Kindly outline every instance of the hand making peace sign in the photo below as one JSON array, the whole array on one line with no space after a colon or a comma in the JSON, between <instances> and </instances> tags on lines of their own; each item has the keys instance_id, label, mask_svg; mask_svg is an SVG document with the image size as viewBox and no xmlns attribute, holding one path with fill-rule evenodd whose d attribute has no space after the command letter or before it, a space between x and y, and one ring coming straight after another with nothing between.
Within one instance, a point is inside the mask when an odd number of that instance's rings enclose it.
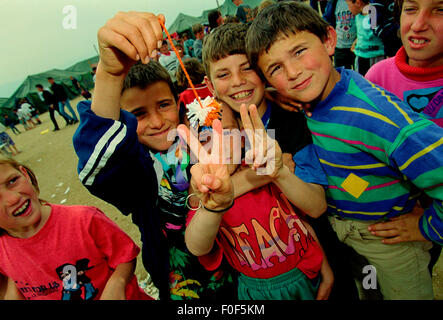
<instances>
[{"instance_id":1,"label":"hand making peace sign","mask_svg":"<svg viewBox=\"0 0 443 320\"><path fill-rule=\"evenodd\" d=\"M220 120L214 120L213 127L212 147L210 153L205 150L196 136L190 136L192 134L186 126L180 125L177 129L179 134L189 146L192 153L197 156L199 162L191 168L191 185L195 193L200 199L204 207L211 210L220 210L230 207L234 199L234 191L233 186L227 166L223 160L223 155L226 154L223 149L223 130ZM240 112L241 118L251 147L246 154L246 163L251 164L253 169L256 170L257 174L268 175L272 178L277 177L280 170L283 166L281 150L277 142L268 136L255 105L250 105L249 110L242 104Z\"/></svg>"}]
</instances>

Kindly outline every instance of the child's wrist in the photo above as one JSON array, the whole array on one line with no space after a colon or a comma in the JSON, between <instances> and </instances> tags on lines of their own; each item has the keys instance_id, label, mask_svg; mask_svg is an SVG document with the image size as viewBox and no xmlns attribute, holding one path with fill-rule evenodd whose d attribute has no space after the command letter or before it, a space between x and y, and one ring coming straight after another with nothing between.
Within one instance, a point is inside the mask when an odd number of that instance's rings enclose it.
<instances>
[{"instance_id":1,"label":"child's wrist","mask_svg":"<svg viewBox=\"0 0 443 320\"><path fill-rule=\"evenodd\" d=\"M279 180L285 179L285 177L286 177L291 173L289 169L286 165L282 165L277 171L276 173L271 176L270 177L272 181L276 182Z\"/></svg>"}]
</instances>

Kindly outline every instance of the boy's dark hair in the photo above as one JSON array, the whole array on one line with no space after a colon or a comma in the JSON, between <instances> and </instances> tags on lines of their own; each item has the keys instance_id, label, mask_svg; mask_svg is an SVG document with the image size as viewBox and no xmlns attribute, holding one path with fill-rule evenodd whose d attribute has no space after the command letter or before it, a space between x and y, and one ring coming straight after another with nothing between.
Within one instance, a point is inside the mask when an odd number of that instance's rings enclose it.
<instances>
[{"instance_id":1,"label":"boy's dark hair","mask_svg":"<svg viewBox=\"0 0 443 320\"><path fill-rule=\"evenodd\" d=\"M191 58L184 61L184 65L186 69L193 84L200 84L204 81L205 71L202 65L199 61L199 60L195 58ZM177 82L180 87L185 87L185 88L189 86L188 81L184 72L180 66L177 71Z\"/></svg>"},{"instance_id":2,"label":"boy's dark hair","mask_svg":"<svg viewBox=\"0 0 443 320\"><path fill-rule=\"evenodd\" d=\"M302 31L306 31L315 35L323 41L327 38L329 25L319 14L319 13L306 4L292 1L286 2L279 2L263 9L254 20L249 28L246 38L246 45L248 58L252 66L256 66L259 58L263 53L268 51L274 42L278 40L281 36L288 36ZM257 71L261 74L260 70Z\"/></svg>"},{"instance_id":3,"label":"boy's dark hair","mask_svg":"<svg viewBox=\"0 0 443 320\"><path fill-rule=\"evenodd\" d=\"M35 87L43 89L44 87L40 84L36 84Z\"/></svg>"},{"instance_id":4,"label":"boy's dark hair","mask_svg":"<svg viewBox=\"0 0 443 320\"><path fill-rule=\"evenodd\" d=\"M216 29L214 28L218 27L217 19L221 16L221 13L217 10L213 10L209 12L208 17L208 22L211 29Z\"/></svg>"},{"instance_id":5,"label":"boy's dark hair","mask_svg":"<svg viewBox=\"0 0 443 320\"><path fill-rule=\"evenodd\" d=\"M245 42L248 25L235 23L227 23L229 24L224 24L218 27L206 37L203 44L202 57L203 65L206 75L210 76L210 64L231 55L238 54L246 54Z\"/></svg>"},{"instance_id":6,"label":"boy's dark hair","mask_svg":"<svg viewBox=\"0 0 443 320\"><path fill-rule=\"evenodd\" d=\"M136 87L140 89L144 89L150 85L154 83L159 81L163 81L167 83L176 101L178 100L178 96L169 74L165 68L158 62L152 59L148 64L144 64L139 61L134 65L131 68L125 78L123 86L122 93L127 89L131 88Z\"/></svg>"},{"instance_id":7,"label":"boy's dark hair","mask_svg":"<svg viewBox=\"0 0 443 320\"><path fill-rule=\"evenodd\" d=\"M47 77L47 80L54 80L53 77Z\"/></svg>"}]
</instances>

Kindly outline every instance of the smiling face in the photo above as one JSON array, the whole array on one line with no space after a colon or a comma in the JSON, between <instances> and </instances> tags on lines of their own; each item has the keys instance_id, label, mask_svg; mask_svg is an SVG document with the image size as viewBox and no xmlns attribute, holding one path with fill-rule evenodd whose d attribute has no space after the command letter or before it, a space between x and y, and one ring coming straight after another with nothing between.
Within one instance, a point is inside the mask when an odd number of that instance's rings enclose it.
<instances>
[{"instance_id":1,"label":"smiling face","mask_svg":"<svg viewBox=\"0 0 443 320\"><path fill-rule=\"evenodd\" d=\"M284 96L297 101L304 102L309 102L317 100L324 100L332 90L335 85L340 79L340 75L332 66L330 56L334 53L336 41L336 35L335 31L332 27L328 27L328 38L323 42L314 34L306 31L302 31L288 36L282 36L275 41L271 46L268 51L263 53L258 60L258 65L262 71L268 82Z\"/></svg>"},{"instance_id":2,"label":"smiling face","mask_svg":"<svg viewBox=\"0 0 443 320\"><path fill-rule=\"evenodd\" d=\"M168 139L168 135L171 131L176 128L179 122L179 116L178 107L173 94L167 83L163 81L158 81L151 84L144 89L133 87L125 90L122 95L120 102L123 109L135 115L138 121L137 132L138 138L141 143L156 151L166 151L172 145L174 138Z\"/></svg>"},{"instance_id":3,"label":"smiling face","mask_svg":"<svg viewBox=\"0 0 443 320\"><path fill-rule=\"evenodd\" d=\"M42 206L38 198L38 193L32 184L29 176L26 170L22 166L18 170L8 164L0 164L0 228L4 230L9 234L16 237L25 238L32 236L42 227L49 216L50 210L48 206Z\"/></svg>"},{"instance_id":4,"label":"smiling face","mask_svg":"<svg viewBox=\"0 0 443 320\"><path fill-rule=\"evenodd\" d=\"M405 0L401 9L400 22L400 27L401 39L408 57L408 64L412 66L421 67L433 67L443 65L443 0Z\"/></svg>"},{"instance_id":5,"label":"smiling face","mask_svg":"<svg viewBox=\"0 0 443 320\"><path fill-rule=\"evenodd\" d=\"M204 79L213 95L227 104L236 112L240 112L240 107L243 103L247 105L254 104L258 107L259 111L266 110L266 104L264 100L264 91L265 85L261 79L251 67L245 54L234 54L210 63L210 75Z\"/></svg>"}]
</instances>

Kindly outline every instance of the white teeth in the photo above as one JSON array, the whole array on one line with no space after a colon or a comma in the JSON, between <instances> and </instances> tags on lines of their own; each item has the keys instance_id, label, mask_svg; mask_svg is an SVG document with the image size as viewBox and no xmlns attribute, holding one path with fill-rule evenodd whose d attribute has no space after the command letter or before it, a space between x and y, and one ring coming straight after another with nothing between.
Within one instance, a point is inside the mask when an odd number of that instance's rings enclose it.
<instances>
[{"instance_id":1,"label":"white teeth","mask_svg":"<svg viewBox=\"0 0 443 320\"><path fill-rule=\"evenodd\" d=\"M426 40L422 39L411 39L411 41L415 44L422 44L426 42Z\"/></svg>"},{"instance_id":2,"label":"white teeth","mask_svg":"<svg viewBox=\"0 0 443 320\"><path fill-rule=\"evenodd\" d=\"M16 216L18 216L22 214L27 209L29 205L29 201L26 201L19 209L15 211L13 215Z\"/></svg>"},{"instance_id":3,"label":"white teeth","mask_svg":"<svg viewBox=\"0 0 443 320\"><path fill-rule=\"evenodd\" d=\"M245 91L241 92L237 94L232 95L233 98L236 99L241 99L251 95L253 93L250 91Z\"/></svg>"}]
</instances>

